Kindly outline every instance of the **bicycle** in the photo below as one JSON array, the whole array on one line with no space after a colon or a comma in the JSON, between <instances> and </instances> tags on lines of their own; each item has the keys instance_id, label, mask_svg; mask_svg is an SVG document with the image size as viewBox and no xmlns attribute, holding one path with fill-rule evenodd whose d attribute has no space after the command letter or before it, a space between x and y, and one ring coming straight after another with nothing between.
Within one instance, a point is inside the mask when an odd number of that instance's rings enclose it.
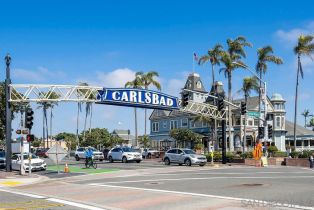
<instances>
[{"instance_id":1,"label":"bicycle","mask_svg":"<svg viewBox=\"0 0 314 210\"><path fill-rule=\"evenodd\" d=\"M95 170L97 168L97 164L98 163L94 162L93 158L94 160L93 156L92 158L90 158L85 162L85 166L86 168L90 168L92 166Z\"/></svg>"}]
</instances>

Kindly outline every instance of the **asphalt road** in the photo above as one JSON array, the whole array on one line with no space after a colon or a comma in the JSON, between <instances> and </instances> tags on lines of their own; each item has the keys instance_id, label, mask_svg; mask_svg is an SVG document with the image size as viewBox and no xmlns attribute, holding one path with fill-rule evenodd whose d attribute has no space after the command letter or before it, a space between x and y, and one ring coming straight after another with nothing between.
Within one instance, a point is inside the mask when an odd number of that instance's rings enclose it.
<instances>
[{"instance_id":1,"label":"asphalt road","mask_svg":"<svg viewBox=\"0 0 314 210\"><path fill-rule=\"evenodd\" d=\"M110 173L93 175L88 175L64 178L34 185L19 187L23 191L32 191L39 195L51 196L55 195L80 202L86 202L94 204L98 206L102 206L106 209L133 209L142 210L177 209L212 209L227 208L250 209L256 208L263 209L286 209L290 208L295 209L313 209L314 203L314 170L298 168L278 167L261 168L237 166L219 168L203 167L167 166L153 167L142 168L142 166L135 170L130 170L128 164L124 164L116 163L128 169ZM149 165L149 161L145 164ZM157 163L150 163L153 165Z\"/></svg>"}]
</instances>

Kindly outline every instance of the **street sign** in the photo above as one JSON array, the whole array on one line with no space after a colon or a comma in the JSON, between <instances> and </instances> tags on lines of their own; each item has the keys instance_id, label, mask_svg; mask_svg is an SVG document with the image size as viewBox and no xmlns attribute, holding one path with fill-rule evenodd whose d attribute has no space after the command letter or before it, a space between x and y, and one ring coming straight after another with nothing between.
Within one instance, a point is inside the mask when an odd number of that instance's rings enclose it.
<instances>
[{"instance_id":1,"label":"street sign","mask_svg":"<svg viewBox=\"0 0 314 210\"><path fill-rule=\"evenodd\" d=\"M61 161L67 154L67 152L57 143L47 151L48 157L55 163L57 163Z\"/></svg>"},{"instance_id":2,"label":"street sign","mask_svg":"<svg viewBox=\"0 0 314 210\"><path fill-rule=\"evenodd\" d=\"M169 110L179 109L178 104L178 98L162 93L150 90L141 89L119 88L104 88L103 90L99 90L97 97L98 102L97 103L113 105L126 106L146 108L156 109L154 108Z\"/></svg>"},{"instance_id":3,"label":"street sign","mask_svg":"<svg viewBox=\"0 0 314 210\"><path fill-rule=\"evenodd\" d=\"M249 111L248 113L247 111L247 115L253 117L259 118L260 117L260 113L258 112L253 112Z\"/></svg>"}]
</instances>

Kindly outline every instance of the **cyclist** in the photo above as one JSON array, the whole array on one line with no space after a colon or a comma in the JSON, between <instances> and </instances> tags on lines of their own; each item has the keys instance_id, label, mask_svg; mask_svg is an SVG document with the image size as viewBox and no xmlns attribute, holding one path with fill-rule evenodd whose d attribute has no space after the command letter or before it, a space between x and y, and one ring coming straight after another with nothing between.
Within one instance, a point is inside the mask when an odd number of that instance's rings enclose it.
<instances>
[{"instance_id":1,"label":"cyclist","mask_svg":"<svg viewBox=\"0 0 314 210\"><path fill-rule=\"evenodd\" d=\"M85 152L86 160L85 164L87 167L90 160L91 162L92 164L93 162L93 158L92 160L93 152L93 151L91 147L89 146Z\"/></svg>"}]
</instances>

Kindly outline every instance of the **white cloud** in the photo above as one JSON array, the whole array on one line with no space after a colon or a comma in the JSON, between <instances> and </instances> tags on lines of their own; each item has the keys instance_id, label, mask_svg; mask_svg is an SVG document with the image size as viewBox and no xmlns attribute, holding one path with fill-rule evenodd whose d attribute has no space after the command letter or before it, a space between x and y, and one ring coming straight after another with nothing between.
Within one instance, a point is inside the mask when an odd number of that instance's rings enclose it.
<instances>
[{"instance_id":1,"label":"white cloud","mask_svg":"<svg viewBox=\"0 0 314 210\"><path fill-rule=\"evenodd\" d=\"M99 72L96 73L99 81L98 83L102 86L115 88L124 87L125 83L134 79L136 71L134 71L128 68L120 68L122 69L117 69L113 71L107 73Z\"/></svg>"},{"instance_id":2,"label":"white cloud","mask_svg":"<svg viewBox=\"0 0 314 210\"><path fill-rule=\"evenodd\" d=\"M66 78L66 74L64 72L60 71L52 71L47 69L47 68L39 66L36 70L30 70L18 68L12 70L12 78L15 80L21 81L22 80L27 79L27 82L49 82L52 80L62 80Z\"/></svg>"},{"instance_id":3,"label":"white cloud","mask_svg":"<svg viewBox=\"0 0 314 210\"><path fill-rule=\"evenodd\" d=\"M314 32L314 21L312 21L300 28L294 28L289 30L285 30L281 29L277 30L275 34L279 39L279 40L287 43L290 45L294 44L297 42L297 38L301 35L309 34L313 34Z\"/></svg>"}]
</instances>

